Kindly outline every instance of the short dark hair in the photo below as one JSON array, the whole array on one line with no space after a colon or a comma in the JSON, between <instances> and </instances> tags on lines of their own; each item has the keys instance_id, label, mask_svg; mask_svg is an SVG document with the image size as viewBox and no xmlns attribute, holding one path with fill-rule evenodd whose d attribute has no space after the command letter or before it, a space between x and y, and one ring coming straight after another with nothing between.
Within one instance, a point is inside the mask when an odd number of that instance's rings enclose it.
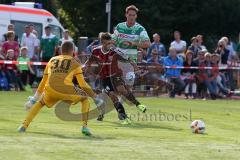
<instances>
[{"instance_id":1,"label":"short dark hair","mask_svg":"<svg viewBox=\"0 0 240 160\"><path fill-rule=\"evenodd\" d=\"M47 27L46 25L44 29L46 30L47 29L51 29L51 26L47 25Z\"/></svg>"},{"instance_id":2,"label":"short dark hair","mask_svg":"<svg viewBox=\"0 0 240 160\"><path fill-rule=\"evenodd\" d=\"M103 32L102 34L101 32L100 39L101 42L105 40L111 40L112 38L111 39L111 34L108 32Z\"/></svg>"},{"instance_id":3,"label":"short dark hair","mask_svg":"<svg viewBox=\"0 0 240 160\"><path fill-rule=\"evenodd\" d=\"M174 34L180 34L181 36L181 32L177 30L176 31L175 29Z\"/></svg>"},{"instance_id":4,"label":"short dark hair","mask_svg":"<svg viewBox=\"0 0 240 160\"><path fill-rule=\"evenodd\" d=\"M127 7L126 6L125 12L127 13L131 10L135 11L137 14L139 10L135 5L131 5Z\"/></svg>"},{"instance_id":5,"label":"short dark hair","mask_svg":"<svg viewBox=\"0 0 240 160\"><path fill-rule=\"evenodd\" d=\"M10 27L14 27L14 25L13 24L9 24L8 27L9 28Z\"/></svg>"},{"instance_id":6,"label":"short dark hair","mask_svg":"<svg viewBox=\"0 0 240 160\"><path fill-rule=\"evenodd\" d=\"M25 28L30 28L30 25L25 25Z\"/></svg>"},{"instance_id":7,"label":"short dark hair","mask_svg":"<svg viewBox=\"0 0 240 160\"><path fill-rule=\"evenodd\" d=\"M9 39L12 35L13 37L15 33L13 32L15 31L8 31L6 37L7 35L7 39Z\"/></svg>"},{"instance_id":8,"label":"short dark hair","mask_svg":"<svg viewBox=\"0 0 240 160\"><path fill-rule=\"evenodd\" d=\"M61 49L62 53L69 53L74 51L74 46L73 42L69 41L64 41L61 46Z\"/></svg>"}]
</instances>

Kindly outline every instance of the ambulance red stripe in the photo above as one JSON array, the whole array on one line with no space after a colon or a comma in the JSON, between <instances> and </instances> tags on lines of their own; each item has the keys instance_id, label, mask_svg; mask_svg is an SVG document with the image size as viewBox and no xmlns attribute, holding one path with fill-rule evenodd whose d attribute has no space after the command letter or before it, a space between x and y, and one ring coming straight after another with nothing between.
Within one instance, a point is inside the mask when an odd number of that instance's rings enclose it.
<instances>
[{"instance_id":1,"label":"ambulance red stripe","mask_svg":"<svg viewBox=\"0 0 240 160\"><path fill-rule=\"evenodd\" d=\"M15 12L29 14L41 15L46 16L53 16L50 12L43 10L37 9L21 8L16 7L12 6L0 5L0 12L3 11L11 12Z\"/></svg>"}]
</instances>

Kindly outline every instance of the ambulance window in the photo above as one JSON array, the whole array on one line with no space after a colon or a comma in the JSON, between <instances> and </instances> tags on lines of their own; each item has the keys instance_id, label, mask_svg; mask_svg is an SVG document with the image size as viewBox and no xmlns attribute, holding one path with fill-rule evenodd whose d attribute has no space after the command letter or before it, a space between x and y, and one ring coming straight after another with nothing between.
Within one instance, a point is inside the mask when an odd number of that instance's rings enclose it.
<instances>
[{"instance_id":1,"label":"ambulance window","mask_svg":"<svg viewBox=\"0 0 240 160\"><path fill-rule=\"evenodd\" d=\"M55 25L50 25L51 29L53 34L57 36L58 38L62 38L62 29L59 27Z\"/></svg>"},{"instance_id":2,"label":"ambulance window","mask_svg":"<svg viewBox=\"0 0 240 160\"><path fill-rule=\"evenodd\" d=\"M23 21L16 21L12 20L11 22L14 26L15 33L17 34L20 39L21 39L22 35L25 31L25 26L31 24L35 25L34 26L34 28L38 33L38 38L40 38L42 34L42 24L40 23L27 22Z\"/></svg>"}]
</instances>

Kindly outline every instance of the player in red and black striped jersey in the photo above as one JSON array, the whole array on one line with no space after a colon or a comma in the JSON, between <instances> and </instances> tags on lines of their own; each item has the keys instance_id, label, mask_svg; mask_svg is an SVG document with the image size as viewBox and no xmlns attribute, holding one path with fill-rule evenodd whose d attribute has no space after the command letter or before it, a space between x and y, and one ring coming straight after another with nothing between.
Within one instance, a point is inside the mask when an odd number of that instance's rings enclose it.
<instances>
[{"instance_id":1,"label":"player in red and black striped jersey","mask_svg":"<svg viewBox=\"0 0 240 160\"><path fill-rule=\"evenodd\" d=\"M125 110L122 104L120 103L117 95L122 95L131 102L137 106L142 112L143 112L147 111L145 106L140 104L140 102L136 100L136 99L130 90L128 90L123 79L122 78L123 74L122 70L118 67L118 64L119 60L124 61L128 61L130 60L126 59L121 55L117 53L113 46L113 43L111 39L111 35L108 33L102 33L100 40L102 45L94 49L91 56L85 64L88 69L94 62L98 65L100 69L99 74L104 90L112 100L116 109L118 113L119 119L123 121L122 122L123 124L127 124L131 123L130 119L126 116ZM103 120L103 115L99 115L98 120Z\"/></svg>"}]
</instances>

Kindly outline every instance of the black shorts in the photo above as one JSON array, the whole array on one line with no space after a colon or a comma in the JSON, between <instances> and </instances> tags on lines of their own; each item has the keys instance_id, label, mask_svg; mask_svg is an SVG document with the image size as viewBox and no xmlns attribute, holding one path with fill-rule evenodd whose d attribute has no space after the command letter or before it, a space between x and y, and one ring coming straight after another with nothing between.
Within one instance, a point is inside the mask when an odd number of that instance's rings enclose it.
<instances>
[{"instance_id":1,"label":"black shorts","mask_svg":"<svg viewBox=\"0 0 240 160\"><path fill-rule=\"evenodd\" d=\"M122 78L121 77L113 76L102 80L102 83L104 91L108 94L108 93L112 91L116 91L116 87L121 85L125 85L125 84Z\"/></svg>"}]
</instances>

